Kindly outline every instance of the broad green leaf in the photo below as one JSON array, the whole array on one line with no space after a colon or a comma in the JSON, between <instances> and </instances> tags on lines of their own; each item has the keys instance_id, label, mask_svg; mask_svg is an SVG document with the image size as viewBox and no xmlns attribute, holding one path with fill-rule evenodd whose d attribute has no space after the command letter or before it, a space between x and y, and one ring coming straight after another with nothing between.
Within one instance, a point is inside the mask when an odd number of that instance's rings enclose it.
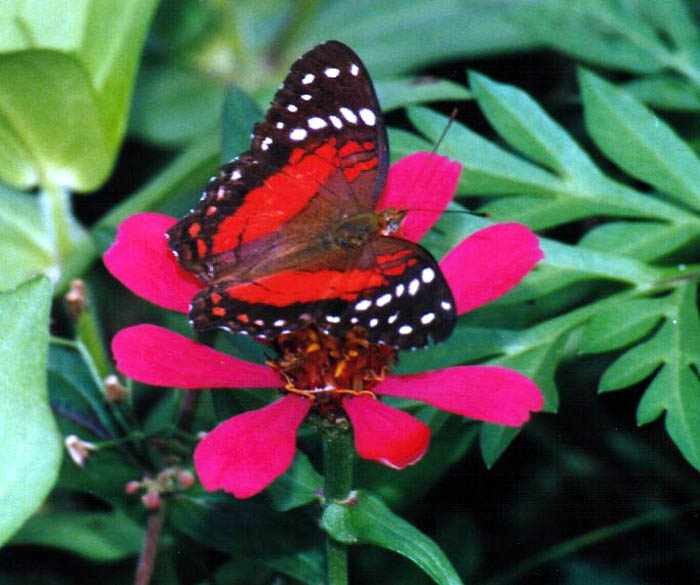
<instances>
[{"instance_id":1,"label":"broad green leaf","mask_svg":"<svg viewBox=\"0 0 700 585\"><path fill-rule=\"evenodd\" d=\"M240 89L233 86L226 91L223 104L222 119L222 159L225 163L239 154L249 149L251 128L256 123L263 119L264 114L253 99Z\"/></svg>"},{"instance_id":2,"label":"broad green leaf","mask_svg":"<svg viewBox=\"0 0 700 585\"><path fill-rule=\"evenodd\" d=\"M97 562L111 562L136 555L140 552L143 542L144 529L120 512L105 513L101 512L66 512L50 511L39 513L31 517L13 538L9 544L37 545L59 548Z\"/></svg>"},{"instance_id":3,"label":"broad green leaf","mask_svg":"<svg viewBox=\"0 0 700 585\"><path fill-rule=\"evenodd\" d=\"M433 148L433 144L413 134L401 129L389 127L388 130L390 148L391 162L394 162L407 155L420 151L429 151Z\"/></svg>"},{"instance_id":4,"label":"broad green leaf","mask_svg":"<svg viewBox=\"0 0 700 585\"><path fill-rule=\"evenodd\" d=\"M678 49L689 48L695 48L700 42L700 29L697 24L697 20L690 9L690 3L685 0L665 0L661 2L639 2L639 8L642 13L654 26L667 33Z\"/></svg>"},{"instance_id":5,"label":"broad green leaf","mask_svg":"<svg viewBox=\"0 0 700 585\"><path fill-rule=\"evenodd\" d=\"M200 191L206 180L217 167L220 154L220 145L214 136L206 136L189 146L149 182L126 200L113 208L97 223L92 232L101 250L106 249L114 240L114 233L118 225L130 215L144 211L157 210L167 210L169 200L183 194L192 200L196 199L196 193Z\"/></svg>"},{"instance_id":6,"label":"broad green leaf","mask_svg":"<svg viewBox=\"0 0 700 585\"><path fill-rule=\"evenodd\" d=\"M49 347L48 370L48 382L51 405L58 416L59 424L70 423L64 430L82 436L89 432L94 438L106 439L117 435L116 427L107 407L102 389L96 378L96 372L92 371L78 345L60 345L53 342Z\"/></svg>"},{"instance_id":7,"label":"broad green leaf","mask_svg":"<svg viewBox=\"0 0 700 585\"><path fill-rule=\"evenodd\" d=\"M15 192L0 186L0 273L2 277L0 284L0 290L11 290L33 277L42 274L55 276L57 272L56 262L50 239L44 226L40 204L36 196Z\"/></svg>"},{"instance_id":8,"label":"broad green leaf","mask_svg":"<svg viewBox=\"0 0 700 585\"><path fill-rule=\"evenodd\" d=\"M149 22L156 4L155 0L125 0L116 11L111 0L76 0L68 11L62 0L6 0L0 18L0 112L0 137L7 146L0 156L0 178L16 187L29 188L41 183L51 183L70 190L87 191L96 189L109 174L125 129L134 75Z\"/></svg>"},{"instance_id":9,"label":"broad green leaf","mask_svg":"<svg viewBox=\"0 0 700 585\"><path fill-rule=\"evenodd\" d=\"M299 451L296 455L293 464L286 473L276 480L266 491L275 510L284 512L299 507L304 506L317 500L319 494L323 487L323 477L316 471L306 455Z\"/></svg>"},{"instance_id":10,"label":"broad green leaf","mask_svg":"<svg viewBox=\"0 0 700 585\"><path fill-rule=\"evenodd\" d=\"M0 499L3 503L3 512L0 516L0 544L6 541L40 505L56 480L62 454L62 445L49 407L46 386L46 366L48 342L48 327L51 287L46 279L34 279L13 292L0 294L0 418Z\"/></svg>"},{"instance_id":11,"label":"broad green leaf","mask_svg":"<svg viewBox=\"0 0 700 585\"><path fill-rule=\"evenodd\" d=\"M667 75L656 75L639 78L622 85L623 89L629 94L652 107L669 110L688 111L700 111L700 97L696 88L686 81L680 78Z\"/></svg>"},{"instance_id":12,"label":"broad green leaf","mask_svg":"<svg viewBox=\"0 0 700 585\"><path fill-rule=\"evenodd\" d=\"M503 138L515 148L533 160L553 170L561 177L575 177L583 180L588 179L597 180L601 174L588 155L576 144L568 133L559 125L526 93L512 86L495 82L484 76L471 72L469 76L470 84L481 109L489 121Z\"/></svg>"},{"instance_id":13,"label":"broad green leaf","mask_svg":"<svg viewBox=\"0 0 700 585\"><path fill-rule=\"evenodd\" d=\"M142 68L137 80L129 123L129 131L142 139L164 146L181 146L204 134L213 133L218 129L224 98L224 90L221 85L194 72L173 66L161 65Z\"/></svg>"},{"instance_id":14,"label":"broad green leaf","mask_svg":"<svg viewBox=\"0 0 700 585\"><path fill-rule=\"evenodd\" d=\"M393 513L378 497L366 492L359 492L351 505L333 504L326 507L321 522L323 528L333 537L343 542L370 544L391 550L410 559L431 577L435 583L442 585L457 585L463 583L449 561L437 544L406 521Z\"/></svg>"},{"instance_id":15,"label":"broad green leaf","mask_svg":"<svg viewBox=\"0 0 700 585\"><path fill-rule=\"evenodd\" d=\"M603 152L630 175L645 181L668 194L672 198L696 208L700 208L700 160L685 142L663 121L630 95L589 71L581 70L580 79L586 126L593 139Z\"/></svg>"},{"instance_id":16,"label":"broad green leaf","mask_svg":"<svg viewBox=\"0 0 700 585\"><path fill-rule=\"evenodd\" d=\"M419 77L376 81L375 86L382 111L386 112L413 104L440 101L462 101L471 99L472 95L466 88L453 82L429 77Z\"/></svg>"},{"instance_id":17,"label":"broad green leaf","mask_svg":"<svg viewBox=\"0 0 700 585\"><path fill-rule=\"evenodd\" d=\"M583 332L583 336L580 343L580 351L593 353L609 351L623 347L639 339L651 331L656 324L663 318L667 302L662 298L660 299L633 299L597 313L595 317L588 322Z\"/></svg>"}]
</instances>

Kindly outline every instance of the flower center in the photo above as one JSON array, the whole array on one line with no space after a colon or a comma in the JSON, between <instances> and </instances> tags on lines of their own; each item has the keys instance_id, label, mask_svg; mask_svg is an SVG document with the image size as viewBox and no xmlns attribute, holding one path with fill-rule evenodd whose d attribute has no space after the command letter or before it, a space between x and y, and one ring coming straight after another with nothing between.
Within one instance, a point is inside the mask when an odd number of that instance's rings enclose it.
<instances>
[{"instance_id":1,"label":"flower center","mask_svg":"<svg viewBox=\"0 0 700 585\"><path fill-rule=\"evenodd\" d=\"M396 357L395 350L385 345L369 343L364 329L357 327L352 329L341 339L322 332L313 325L295 331L278 336L275 342L280 355L277 359L268 361L269 365L280 372L286 381L284 388L286 392L301 395L313 401L321 412L335 410L343 396L375 396L372 389L385 378Z\"/></svg>"}]
</instances>

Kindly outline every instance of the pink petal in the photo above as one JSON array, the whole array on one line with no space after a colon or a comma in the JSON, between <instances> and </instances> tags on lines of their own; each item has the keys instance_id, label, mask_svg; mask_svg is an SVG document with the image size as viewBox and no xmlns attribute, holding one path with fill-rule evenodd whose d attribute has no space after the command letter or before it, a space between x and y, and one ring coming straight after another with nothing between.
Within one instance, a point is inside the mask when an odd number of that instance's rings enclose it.
<instances>
[{"instance_id":1,"label":"pink petal","mask_svg":"<svg viewBox=\"0 0 700 585\"><path fill-rule=\"evenodd\" d=\"M154 325L142 324L123 329L116 334L112 342L112 349L118 370L126 376L149 385L184 388L234 388L238 387L255 388L280 387L283 383L278 374L269 367L244 361L220 352L166 329Z\"/></svg>"},{"instance_id":2,"label":"pink petal","mask_svg":"<svg viewBox=\"0 0 700 585\"><path fill-rule=\"evenodd\" d=\"M153 213L140 213L129 217L120 224L117 233L116 240L103 256L104 264L113 276L134 293L155 304L170 310L186 313L192 297L204 286L195 276L181 268L169 248L165 236L166 230L176 223L176 219L166 215Z\"/></svg>"},{"instance_id":3,"label":"pink petal","mask_svg":"<svg viewBox=\"0 0 700 585\"><path fill-rule=\"evenodd\" d=\"M524 225L513 223L495 225L484 228L471 235L450 251L440 262L440 266L447 279L457 304L457 312L461 314L487 303L503 295L520 282L523 278L543 256L537 236Z\"/></svg>"},{"instance_id":4,"label":"pink petal","mask_svg":"<svg viewBox=\"0 0 700 585\"><path fill-rule=\"evenodd\" d=\"M400 469L418 462L428 449L430 437L430 428L414 417L402 411L387 405L376 399L366 396L343 399L343 406L353 426L355 447L359 455L366 459L375 460L395 469Z\"/></svg>"},{"instance_id":5,"label":"pink petal","mask_svg":"<svg viewBox=\"0 0 700 585\"><path fill-rule=\"evenodd\" d=\"M437 220L452 199L461 171L461 164L434 153L419 152L403 158L391 166L385 189L378 202L377 209L392 208L409 211L401 225L401 236L415 242L419 241Z\"/></svg>"},{"instance_id":6,"label":"pink petal","mask_svg":"<svg viewBox=\"0 0 700 585\"><path fill-rule=\"evenodd\" d=\"M375 393L419 400L445 411L492 423L509 426L520 426L528 420L531 412L539 411L543 406L543 397L535 383L527 377L517 371L497 366L460 366L418 374L398 376L390 376L374 389Z\"/></svg>"},{"instance_id":7,"label":"pink petal","mask_svg":"<svg viewBox=\"0 0 700 585\"><path fill-rule=\"evenodd\" d=\"M208 491L222 489L241 499L256 495L287 470L292 462L296 449L296 436L298 428L311 408L311 402L299 396L289 395L263 408L238 415L218 425L199 443L194 453L195 468L203 486Z\"/></svg>"}]
</instances>

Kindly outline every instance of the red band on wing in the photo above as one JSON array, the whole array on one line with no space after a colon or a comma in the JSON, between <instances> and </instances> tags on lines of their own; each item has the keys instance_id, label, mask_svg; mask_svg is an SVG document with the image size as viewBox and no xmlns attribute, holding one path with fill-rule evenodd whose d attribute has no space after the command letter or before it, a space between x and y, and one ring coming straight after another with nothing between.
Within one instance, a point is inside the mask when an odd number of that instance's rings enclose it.
<instances>
[{"instance_id":1,"label":"red band on wing","mask_svg":"<svg viewBox=\"0 0 700 585\"><path fill-rule=\"evenodd\" d=\"M254 240L275 231L284 223L298 214L318 192L321 185L325 183L338 166L338 155L335 138L332 138L313 151L307 152L300 148L293 150L289 162L265 181L263 185L252 190L246 196L245 202L229 217L222 222L213 238L212 253L217 254L228 250L242 243Z\"/></svg>"},{"instance_id":2,"label":"red band on wing","mask_svg":"<svg viewBox=\"0 0 700 585\"><path fill-rule=\"evenodd\" d=\"M346 272L328 270L312 271L286 271L262 278L253 283L248 283L230 287L225 291L234 299L250 303L259 303L277 306L284 306L296 303L305 303L336 298L351 301L357 298L359 294L365 290L384 285L386 281L381 271L375 268L370 270L353 270Z\"/></svg>"}]
</instances>

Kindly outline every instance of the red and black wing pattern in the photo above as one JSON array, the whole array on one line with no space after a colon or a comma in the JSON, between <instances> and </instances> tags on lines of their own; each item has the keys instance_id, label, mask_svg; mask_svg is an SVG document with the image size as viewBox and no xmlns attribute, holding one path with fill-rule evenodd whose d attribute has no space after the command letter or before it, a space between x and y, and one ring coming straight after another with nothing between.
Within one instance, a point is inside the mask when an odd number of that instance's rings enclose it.
<instances>
[{"instance_id":1,"label":"red and black wing pattern","mask_svg":"<svg viewBox=\"0 0 700 585\"><path fill-rule=\"evenodd\" d=\"M386 133L377 99L369 76L359 57L349 48L335 40L313 48L296 62L272 102L264 121L255 126L250 150L223 166L206 188L197 206L168 232L169 244L183 266L209 282L230 276L246 279L246 274L239 274L237 266L261 249L268 249L272 246L249 246L254 242L270 238L279 243L279 235L292 220L298 220L315 197L338 198L335 209L338 215L372 210L385 182L388 160Z\"/></svg>"},{"instance_id":2,"label":"red and black wing pattern","mask_svg":"<svg viewBox=\"0 0 700 585\"><path fill-rule=\"evenodd\" d=\"M341 270L325 266L303 267L278 272L245 284L223 281L197 295L193 301L190 317L196 329L220 328L269 340L311 322L330 334L340 336L356 325L366 328L370 342L387 344L400 349L412 349L445 339L452 331L456 317L454 300L449 287L436 262L426 250L416 244L396 238L379 236L347 259L348 268Z\"/></svg>"}]
</instances>

